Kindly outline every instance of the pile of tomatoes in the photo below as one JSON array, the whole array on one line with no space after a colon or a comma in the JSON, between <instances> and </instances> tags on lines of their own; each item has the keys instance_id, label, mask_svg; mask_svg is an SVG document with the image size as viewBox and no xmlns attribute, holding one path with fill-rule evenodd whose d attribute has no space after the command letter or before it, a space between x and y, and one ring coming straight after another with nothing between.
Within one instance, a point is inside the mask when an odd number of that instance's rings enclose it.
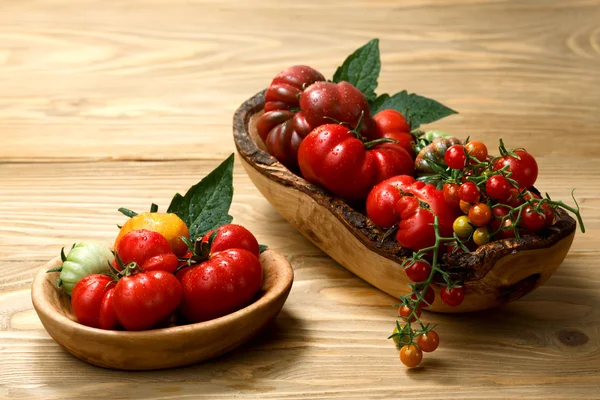
<instances>
[{"instance_id":1,"label":"pile of tomatoes","mask_svg":"<svg viewBox=\"0 0 600 400\"><path fill-rule=\"evenodd\" d=\"M169 326L174 324L200 322L220 317L245 307L254 300L262 284L263 273L259 258L259 244L251 232L239 225L227 224L207 233L193 244L190 240L190 234L187 226L177 215L170 213L149 212L133 216L121 228L114 244L114 253L105 247L90 243L78 243L66 255L62 252L63 266L57 269L61 271L59 283L70 296L73 312L80 323L95 328L137 331Z\"/></svg>"}]
</instances>

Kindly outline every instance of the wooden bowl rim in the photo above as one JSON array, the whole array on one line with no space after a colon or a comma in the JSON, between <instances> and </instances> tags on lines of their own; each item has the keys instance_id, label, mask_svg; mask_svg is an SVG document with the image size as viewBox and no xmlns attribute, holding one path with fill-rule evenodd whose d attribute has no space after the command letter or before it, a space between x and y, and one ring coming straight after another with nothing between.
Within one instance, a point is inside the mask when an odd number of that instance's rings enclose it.
<instances>
[{"instance_id":1,"label":"wooden bowl rim","mask_svg":"<svg viewBox=\"0 0 600 400\"><path fill-rule=\"evenodd\" d=\"M70 319L52 306L45 295L44 286L51 284L54 290L61 291L55 285L50 278L59 273L47 273L48 266L56 263L61 257L55 258L42 267L36 275L32 284L31 295L34 308L38 314L43 314L46 318L51 319L63 326L70 328L83 334L103 337L107 340L115 340L127 337L139 340L154 340L158 335L166 339L174 337L207 330L216 329L236 322L238 318L246 314L255 312L264 306L287 294L293 285L294 273L291 264L285 257L271 249L267 249L261 255L261 259L265 256L270 256L274 258L274 262L268 263L262 262L263 270L263 277L268 276L274 281L264 291L265 280L262 285L263 293L259 298L249 305L234 312L218 318L202 322L163 328L140 331L105 330L86 326ZM276 269L280 274L267 274L267 270ZM63 292L60 296L68 296ZM274 275L280 278L275 280Z\"/></svg>"},{"instance_id":2,"label":"wooden bowl rim","mask_svg":"<svg viewBox=\"0 0 600 400\"><path fill-rule=\"evenodd\" d=\"M275 183L296 189L308 195L320 205L326 208L351 231L353 235L370 250L400 264L413 253L410 249L403 248L390 236L386 237L385 232L375 225L363 214L355 210L338 197L332 195L322 188L308 182L288 169L272 156L258 147L249 132L249 124L251 117L263 110L265 89L252 96L239 106L233 117L233 132L236 148L241 157L255 170ZM445 256L449 272L455 278L464 282L482 279L493 267L497 260L516 251L545 248L553 246L575 233L577 222L562 209L557 209L558 217L553 226L544 230L544 234L526 235L516 238L498 240L479 247L475 251Z\"/></svg>"}]
</instances>

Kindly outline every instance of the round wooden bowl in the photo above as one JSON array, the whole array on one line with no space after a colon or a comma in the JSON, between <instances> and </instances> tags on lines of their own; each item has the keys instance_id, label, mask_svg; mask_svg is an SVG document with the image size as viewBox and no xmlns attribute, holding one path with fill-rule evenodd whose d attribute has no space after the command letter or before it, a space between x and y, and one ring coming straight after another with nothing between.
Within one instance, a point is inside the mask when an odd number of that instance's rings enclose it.
<instances>
[{"instance_id":1,"label":"round wooden bowl","mask_svg":"<svg viewBox=\"0 0 600 400\"><path fill-rule=\"evenodd\" d=\"M200 323L136 332L104 330L88 327L78 323L72 311L69 297L61 290L56 287L57 273L46 273L46 271L61 264L60 257L52 260L40 270L34 279L32 287L32 298L34 307L46 330L56 342L78 358L101 367L125 370L150 370L181 366L195 363L215 357L230 351L257 335L277 316L287 298L293 282L293 270L286 258L272 250L267 250L261 254L260 259L263 269L263 284L255 302L240 310L220 318Z\"/></svg>"},{"instance_id":2,"label":"round wooden bowl","mask_svg":"<svg viewBox=\"0 0 600 400\"><path fill-rule=\"evenodd\" d=\"M264 145L256 131L256 120L263 113L264 91L245 101L235 113L233 123L234 140L244 168L257 188L281 215L307 238L344 267L379 289L397 298L409 292L408 279L401 264L413 252L398 245L392 234L389 238L363 214L320 187L311 184L290 171L264 150ZM467 296L459 307L448 307L437 297L430 310L441 312L463 312L487 309L520 298L545 282L558 268L566 256L573 240L576 228L575 220L559 209L557 220L553 226L535 235L527 235L520 238L495 241L483 246L470 253L445 256L448 269L454 278L463 281ZM435 291L439 294L440 286L434 284Z\"/></svg>"}]
</instances>

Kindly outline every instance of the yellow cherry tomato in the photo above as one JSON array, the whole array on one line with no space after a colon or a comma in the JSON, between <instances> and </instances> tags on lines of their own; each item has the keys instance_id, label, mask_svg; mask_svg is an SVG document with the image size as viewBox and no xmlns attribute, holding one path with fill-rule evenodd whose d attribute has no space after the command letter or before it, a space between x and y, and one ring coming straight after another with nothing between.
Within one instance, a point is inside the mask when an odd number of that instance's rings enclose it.
<instances>
[{"instance_id":1,"label":"yellow cherry tomato","mask_svg":"<svg viewBox=\"0 0 600 400\"><path fill-rule=\"evenodd\" d=\"M114 247L116 248L122 237L131 231L145 229L159 233L166 238L170 244L173 251L177 256L183 256L188 250L187 246L180 238L180 236L190 238L190 234L187 225L175 214L170 213L148 212L144 212L130 218L122 227L115 241Z\"/></svg>"},{"instance_id":2,"label":"yellow cherry tomato","mask_svg":"<svg viewBox=\"0 0 600 400\"><path fill-rule=\"evenodd\" d=\"M456 234L460 238L468 238L471 234L473 232L473 228L470 224L470 222L467 216L464 215L457 218L456 219L453 224L453 229Z\"/></svg>"},{"instance_id":3,"label":"yellow cherry tomato","mask_svg":"<svg viewBox=\"0 0 600 400\"><path fill-rule=\"evenodd\" d=\"M487 227L481 227L476 229L473 233L473 242L479 246L488 243L490 240L490 233Z\"/></svg>"}]
</instances>

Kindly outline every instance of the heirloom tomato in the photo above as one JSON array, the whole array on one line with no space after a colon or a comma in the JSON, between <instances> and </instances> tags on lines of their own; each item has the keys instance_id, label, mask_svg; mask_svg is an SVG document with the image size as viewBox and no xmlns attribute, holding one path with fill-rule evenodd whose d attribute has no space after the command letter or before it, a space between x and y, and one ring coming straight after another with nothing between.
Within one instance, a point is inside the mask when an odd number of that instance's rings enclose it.
<instances>
[{"instance_id":1,"label":"heirloom tomato","mask_svg":"<svg viewBox=\"0 0 600 400\"><path fill-rule=\"evenodd\" d=\"M115 284L112 278L105 275L94 274L86 276L82 279L74 286L71 297L71 303L73 312L80 323L87 326L104 329L115 329L119 326L114 316L115 311L112 302L112 297Z\"/></svg>"},{"instance_id":2,"label":"heirloom tomato","mask_svg":"<svg viewBox=\"0 0 600 400\"><path fill-rule=\"evenodd\" d=\"M179 263L178 258L173 252L169 243L161 234L156 232L142 229L129 232L119 241L115 249L118 258L113 261L113 266L118 270L123 269L119 262L119 258L124 265L134 262L140 266L144 271L159 270L174 273Z\"/></svg>"},{"instance_id":3,"label":"heirloom tomato","mask_svg":"<svg viewBox=\"0 0 600 400\"><path fill-rule=\"evenodd\" d=\"M216 229L218 233L213 240L210 250L213 253L234 248L244 249L249 251L257 257L260 255L258 242L252 233L242 226L234 224L227 224ZM202 238L202 242L208 243L214 230L209 232Z\"/></svg>"},{"instance_id":4,"label":"heirloom tomato","mask_svg":"<svg viewBox=\"0 0 600 400\"><path fill-rule=\"evenodd\" d=\"M516 150L514 152L515 156L508 154L496 159L493 164L493 170L496 171L501 169L507 167L506 173L510 173L509 177L517 182L520 188L527 188L532 187L537 179L538 173L538 166L534 157L525 150Z\"/></svg>"}]
</instances>

